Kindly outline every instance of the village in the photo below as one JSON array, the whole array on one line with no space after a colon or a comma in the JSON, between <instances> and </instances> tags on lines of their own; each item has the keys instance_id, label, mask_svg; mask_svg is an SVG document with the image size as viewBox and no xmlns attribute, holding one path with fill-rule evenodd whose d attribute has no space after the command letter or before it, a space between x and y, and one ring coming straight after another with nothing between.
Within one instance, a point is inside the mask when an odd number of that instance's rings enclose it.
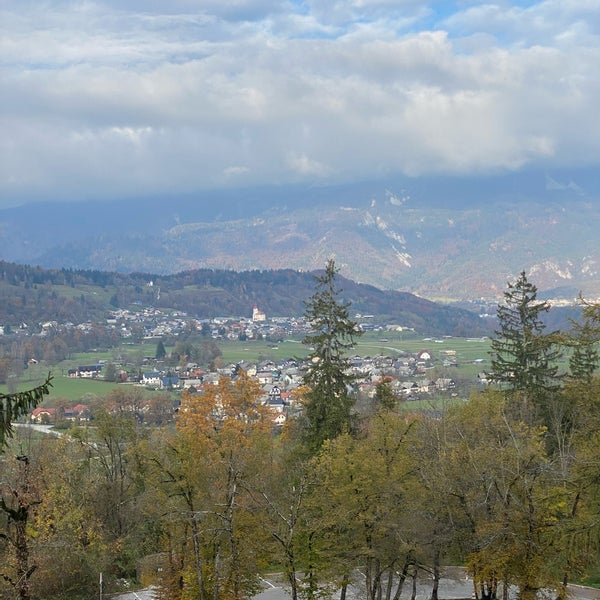
<instances>
[{"instance_id":1,"label":"village","mask_svg":"<svg viewBox=\"0 0 600 600\"><path fill-rule=\"evenodd\" d=\"M269 407L273 414L273 426L278 427L301 409L296 390L302 385L304 360L288 356L280 360L242 361L226 364L216 364L211 368L193 361L174 364L167 353L165 356L146 355L141 366L128 370L103 360L69 369L65 375L70 378L103 380L111 370L111 380L120 386L133 386L148 390L168 393L178 397L181 392L198 393L208 385L217 385L221 377L233 378L242 369L261 386L261 404ZM222 340L251 342L256 339L271 340L274 344L283 342L288 337L300 338L310 331L309 325L301 318L269 318L255 305L250 318L223 317L205 320L192 319L184 313L175 311L167 312L150 308L138 311L120 310L112 312L104 325L107 329L116 330L126 342L140 332L146 345L161 344L163 339L175 340L191 329L203 332L206 338L215 342ZM374 401L377 384L385 379L398 402L407 402L440 395L456 397L458 393L455 379L444 376L432 376L436 362L433 352L424 347L417 352L388 355L360 356L356 354L348 358L349 369L354 379L354 393L363 404ZM30 420L34 423L52 424L58 420L74 422L85 422L93 418L91 408L82 402L58 409L51 407L38 407L31 413ZM400 325L377 326L373 315L355 315L362 331L376 330L382 334L403 329ZM452 351L447 351L442 366L451 367L455 360ZM41 336L62 326L55 323L43 325ZM486 385L485 377L482 373L476 382L478 386ZM84 324L77 326L83 331L97 325ZM151 410L150 403L140 411ZM174 402L172 411L176 411L178 403Z\"/></svg>"}]
</instances>

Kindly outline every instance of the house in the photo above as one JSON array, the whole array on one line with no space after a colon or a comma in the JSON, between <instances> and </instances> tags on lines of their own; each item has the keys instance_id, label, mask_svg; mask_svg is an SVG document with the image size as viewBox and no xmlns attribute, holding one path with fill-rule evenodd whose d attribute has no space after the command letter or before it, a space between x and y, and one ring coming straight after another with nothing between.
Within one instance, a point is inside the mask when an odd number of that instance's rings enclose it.
<instances>
[{"instance_id":1,"label":"house","mask_svg":"<svg viewBox=\"0 0 600 600\"><path fill-rule=\"evenodd\" d=\"M181 387L181 381L179 377L173 376L165 376L160 379L160 387L164 389L168 389L177 388Z\"/></svg>"},{"instance_id":2,"label":"house","mask_svg":"<svg viewBox=\"0 0 600 600\"><path fill-rule=\"evenodd\" d=\"M79 366L76 371L76 377L83 378L97 378L100 374L103 367L99 364L93 365Z\"/></svg>"},{"instance_id":3,"label":"house","mask_svg":"<svg viewBox=\"0 0 600 600\"><path fill-rule=\"evenodd\" d=\"M442 391L450 390L455 388L455 383L453 379L447 378L438 378L435 382L435 386L437 390Z\"/></svg>"},{"instance_id":4,"label":"house","mask_svg":"<svg viewBox=\"0 0 600 600\"><path fill-rule=\"evenodd\" d=\"M274 415L273 414L272 421L273 425L277 427L281 427L286 421L286 417L285 413L281 412Z\"/></svg>"},{"instance_id":5,"label":"house","mask_svg":"<svg viewBox=\"0 0 600 600\"><path fill-rule=\"evenodd\" d=\"M46 424L51 423L55 421L56 413L56 409L49 407L36 407L32 412L30 416L30 421L33 423L42 424Z\"/></svg>"},{"instance_id":6,"label":"house","mask_svg":"<svg viewBox=\"0 0 600 600\"><path fill-rule=\"evenodd\" d=\"M269 370L262 370L257 372L255 376L258 381L261 385L269 384L273 383L273 371Z\"/></svg>"},{"instance_id":7,"label":"house","mask_svg":"<svg viewBox=\"0 0 600 600\"><path fill-rule=\"evenodd\" d=\"M64 408L64 418L71 421L90 421L90 411L88 405L78 404L68 408Z\"/></svg>"},{"instance_id":8,"label":"house","mask_svg":"<svg viewBox=\"0 0 600 600\"><path fill-rule=\"evenodd\" d=\"M161 387L161 374L157 371L153 371L151 372L147 372L142 374L141 384L148 386Z\"/></svg>"},{"instance_id":9,"label":"house","mask_svg":"<svg viewBox=\"0 0 600 600\"><path fill-rule=\"evenodd\" d=\"M181 380L184 389L195 388L193 389L197 390L203 385L204 381L204 377L194 378L196 377L188 377L190 378L185 378Z\"/></svg>"}]
</instances>

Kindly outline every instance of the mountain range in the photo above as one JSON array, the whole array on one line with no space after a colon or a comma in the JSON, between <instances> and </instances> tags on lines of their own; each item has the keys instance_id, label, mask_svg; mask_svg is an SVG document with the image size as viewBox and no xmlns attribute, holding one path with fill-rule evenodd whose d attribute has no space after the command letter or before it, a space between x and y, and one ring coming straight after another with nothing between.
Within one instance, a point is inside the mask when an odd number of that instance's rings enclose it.
<instances>
[{"instance_id":1,"label":"mountain range","mask_svg":"<svg viewBox=\"0 0 600 600\"><path fill-rule=\"evenodd\" d=\"M194 269L220 269L237 271L287 269L306 271L321 269L332 256L346 278L386 290L399 290L442 301L497 299L519 272L524 270L546 297L572 299L581 292L587 297L600 297L600 184L595 171L586 170L575 173L527 173L463 180L455 178L371 182L335 187L275 186L242 190L205 191L187 196L143 198L109 202L38 203L0 210L0 240L3 260L49 268L92 269L125 273L142 272L166 275Z\"/></svg>"}]
</instances>

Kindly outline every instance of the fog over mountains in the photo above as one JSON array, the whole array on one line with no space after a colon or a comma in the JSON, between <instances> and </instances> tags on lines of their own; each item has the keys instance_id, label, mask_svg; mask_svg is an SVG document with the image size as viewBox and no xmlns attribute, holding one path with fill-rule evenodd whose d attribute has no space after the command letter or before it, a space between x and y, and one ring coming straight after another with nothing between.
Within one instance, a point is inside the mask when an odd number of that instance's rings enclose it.
<instances>
[{"instance_id":1,"label":"fog over mountains","mask_svg":"<svg viewBox=\"0 0 600 600\"><path fill-rule=\"evenodd\" d=\"M0 211L0 237L3 260L52 268L68 268L167 274L198 268L244 270L289 268L306 271L320 268L333 256L345 277L382 288L400 290L437 300L497 298L506 287L506 283L523 269L546 296L572 299L581 291L587 297L600 297L600 189L598 173L590 168L569 172L533 172L482 178L440 178L391 180L332 187L285 186L203 192L187 196L160 196L120 202L84 202L31 204Z\"/></svg>"}]
</instances>

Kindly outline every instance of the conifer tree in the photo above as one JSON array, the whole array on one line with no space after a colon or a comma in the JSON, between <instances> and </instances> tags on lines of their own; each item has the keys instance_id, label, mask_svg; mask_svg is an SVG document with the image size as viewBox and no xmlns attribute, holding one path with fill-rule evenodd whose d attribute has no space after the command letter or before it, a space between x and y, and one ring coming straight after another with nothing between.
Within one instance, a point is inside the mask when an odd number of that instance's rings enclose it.
<instances>
[{"instance_id":1,"label":"conifer tree","mask_svg":"<svg viewBox=\"0 0 600 600\"><path fill-rule=\"evenodd\" d=\"M583 303L582 317L579 322L573 322L573 328L569 338L569 343L573 349L569 361L569 378L575 381L590 382L600 362L600 355L597 344L600 340L600 306L596 304L590 304L581 299Z\"/></svg>"},{"instance_id":2,"label":"conifer tree","mask_svg":"<svg viewBox=\"0 0 600 600\"><path fill-rule=\"evenodd\" d=\"M499 329L495 332L496 336L491 343L491 366L490 379L511 391L523 393L533 400L538 399L545 393L557 390L560 379L556 362L560 356L560 351L555 347L553 335L544 334L545 326L540 316L549 310L550 306L547 302L537 300L537 287L529 282L523 270L515 283L509 283L504 295L504 303L499 305L497 311Z\"/></svg>"},{"instance_id":3,"label":"conifer tree","mask_svg":"<svg viewBox=\"0 0 600 600\"><path fill-rule=\"evenodd\" d=\"M7 443L7 439L12 436L13 429L12 427L13 421L27 414L29 410L35 408L49 392L52 376L49 374L44 383L36 387L26 391L8 394L0 394L0 453Z\"/></svg>"},{"instance_id":4,"label":"conifer tree","mask_svg":"<svg viewBox=\"0 0 600 600\"><path fill-rule=\"evenodd\" d=\"M162 340L159 340L157 344L155 355L156 360L162 360L167 355L166 350L164 344Z\"/></svg>"},{"instance_id":5,"label":"conifer tree","mask_svg":"<svg viewBox=\"0 0 600 600\"><path fill-rule=\"evenodd\" d=\"M350 390L355 377L350 372L350 365L346 354L354 345L356 336L362 334L356 323L350 319L349 312L350 303L340 300L340 294L342 290L338 288L336 279L338 271L332 258L327 264L324 273L316 277L316 289L306 304L305 318L312 326L313 331L304 338L303 343L313 348L307 360L308 367L304 375L304 383L309 389L306 400L306 419L305 442L308 449L313 452L317 451L325 440L334 438L341 433L352 429L354 417L353 412L354 399Z\"/></svg>"}]
</instances>

